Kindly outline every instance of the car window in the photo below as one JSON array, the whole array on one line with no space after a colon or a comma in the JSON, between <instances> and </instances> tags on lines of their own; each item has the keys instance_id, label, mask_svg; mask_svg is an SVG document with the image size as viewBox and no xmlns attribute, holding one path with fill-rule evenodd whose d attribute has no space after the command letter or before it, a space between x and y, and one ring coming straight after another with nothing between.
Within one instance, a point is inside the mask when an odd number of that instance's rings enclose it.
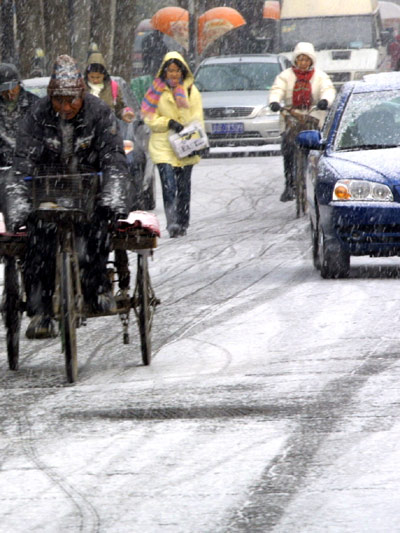
<instances>
[{"instance_id":1,"label":"car window","mask_svg":"<svg viewBox=\"0 0 400 533\"><path fill-rule=\"evenodd\" d=\"M23 86L27 91L32 93L40 97L43 97L47 95L47 94L48 78L46 82L42 84L39 82L35 85L31 85L27 83L23 82Z\"/></svg>"},{"instance_id":2,"label":"car window","mask_svg":"<svg viewBox=\"0 0 400 533\"><path fill-rule=\"evenodd\" d=\"M388 90L356 94L352 94L345 108L339 125L335 143L335 149L340 150L352 150L370 147L391 146L395 146L400 145L400 91Z\"/></svg>"},{"instance_id":3,"label":"car window","mask_svg":"<svg viewBox=\"0 0 400 533\"><path fill-rule=\"evenodd\" d=\"M25 86L25 89L30 92L40 97L46 96L47 92L47 86L45 87L35 87Z\"/></svg>"},{"instance_id":4,"label":"car window","mask_svg":"<svg viewBox=\"0 0 400 533\"><path fill-rule=\"evenodd\" d=\"M212 64L200 66L196 74L195 83L200 91L230 91L253 90L270 90L276 76L281 70L280 63L252 62L250 63L228 63L213 65Z\"/></svg>"}]
</instances>

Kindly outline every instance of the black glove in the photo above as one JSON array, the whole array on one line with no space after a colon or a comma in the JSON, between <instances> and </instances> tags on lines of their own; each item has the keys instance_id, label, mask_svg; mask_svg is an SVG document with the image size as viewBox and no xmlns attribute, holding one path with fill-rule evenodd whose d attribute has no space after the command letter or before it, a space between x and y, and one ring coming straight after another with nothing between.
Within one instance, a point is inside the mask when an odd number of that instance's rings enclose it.
<instances>
[{"instance_id":1,"label":"black glove","mask_svg":"<svg viewBox=\"0 0 400 533\"><path fill-rule=\"evenodd\" d=\"M171 129L177 133L181 132L184 128L184 126L178 122L172 119L168 121L168 128Z\"/></svg>"},{"instance_id":2,"label":"black glove","mask_svg":"<svg viewBox=\"0 0 400 533\"><path fill-rule=\"evenodd\" d=\"M280 102L271 102L269 106L271 110L271 111L276 112L280 111L281 107L279 103Z\"/></svg>"},{"instance_id":3,"label":"black glove","mask_svg":"<svg viewBox=\"0 0 400 533\"><path fill-rule=\"evenodd\" d=\"M325 99L321 99L317 104L317 108L320 110L326 110L328 107L328 101Z\"/></svg>"}]
</instances>

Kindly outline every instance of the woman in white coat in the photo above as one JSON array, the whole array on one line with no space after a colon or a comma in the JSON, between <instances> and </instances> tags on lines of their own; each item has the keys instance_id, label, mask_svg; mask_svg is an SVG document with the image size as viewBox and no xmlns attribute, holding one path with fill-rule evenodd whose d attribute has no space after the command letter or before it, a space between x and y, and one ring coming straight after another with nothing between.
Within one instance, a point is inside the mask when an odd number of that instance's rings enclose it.
<instances>
[{"instance_id":1,"label":"woman in white coat","mask_svg":"<svg viewBox=\"0 0 400 533\"><path fill-rule=\"evenodd\" d=\"M270 92L269 104L272 111L276 112L281 110L281 104L307 114L313 105L318 108L310 113L318 119L321 127L326 114L326 110L333 102L336 92L331 80L327 74L321 70L315 68L315 51L313 45L307 42L299 42L296 46L293 53L293 65L279 74L275 79ZM285 202L294 199L293 180L294 146L284 129L283 121L281 150L284 160L285 188L279 200Z\"/></svg>"}]
</instances>

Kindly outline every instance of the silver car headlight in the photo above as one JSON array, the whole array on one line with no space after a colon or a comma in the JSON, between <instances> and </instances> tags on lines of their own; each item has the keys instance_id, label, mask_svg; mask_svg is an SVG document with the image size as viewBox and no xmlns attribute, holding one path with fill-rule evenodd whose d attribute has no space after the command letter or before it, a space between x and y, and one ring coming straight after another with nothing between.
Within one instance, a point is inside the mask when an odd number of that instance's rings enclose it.
<instances>
[{"instance_id":1,"label":"silver car headlight","mask_svg":"<svg viewBox=\"0 0 400 533\"><path fill-rule=\"evenodd\" d=\"M268 104L267 106L260 107L260 109L256 114L256 116L265 116L269 115L269 116L273 115L278 116L277 113L272 112Z\"/></svg>"},{"instance_id":2,"label":"silver car headlight","mask_svg":"<svg viewBox=\"0 0 400 533\"><path fill-rule=\"evenodd\" d=\"M393 196L392 192L388 186L384 184L363 180L343 179L337 181L334 188L332 198L333 200L346 201L370 201L393 202Z\"/></svg>"}]
</instances>

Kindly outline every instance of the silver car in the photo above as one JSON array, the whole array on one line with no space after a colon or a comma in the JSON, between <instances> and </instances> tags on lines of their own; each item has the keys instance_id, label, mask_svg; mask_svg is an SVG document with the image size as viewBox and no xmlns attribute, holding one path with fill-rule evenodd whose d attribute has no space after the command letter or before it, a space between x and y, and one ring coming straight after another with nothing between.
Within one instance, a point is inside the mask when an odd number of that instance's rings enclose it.
<instances>
[{"instance_id":1,"label":"silver car","mask_svg":"<svg viewBox=\"0 0 400 533\"><path fill-rule=\"evenodd\" d=\"M283 55L271 54L258 55L239 55L210 57L202 61L195 72L195 85L201 91L202 97L206 130L211 146L227 146L260 145L280 142L279 113L272 113L269 108L269 91L276 76L292 64Z\"/></svg>"}]
</instances>

